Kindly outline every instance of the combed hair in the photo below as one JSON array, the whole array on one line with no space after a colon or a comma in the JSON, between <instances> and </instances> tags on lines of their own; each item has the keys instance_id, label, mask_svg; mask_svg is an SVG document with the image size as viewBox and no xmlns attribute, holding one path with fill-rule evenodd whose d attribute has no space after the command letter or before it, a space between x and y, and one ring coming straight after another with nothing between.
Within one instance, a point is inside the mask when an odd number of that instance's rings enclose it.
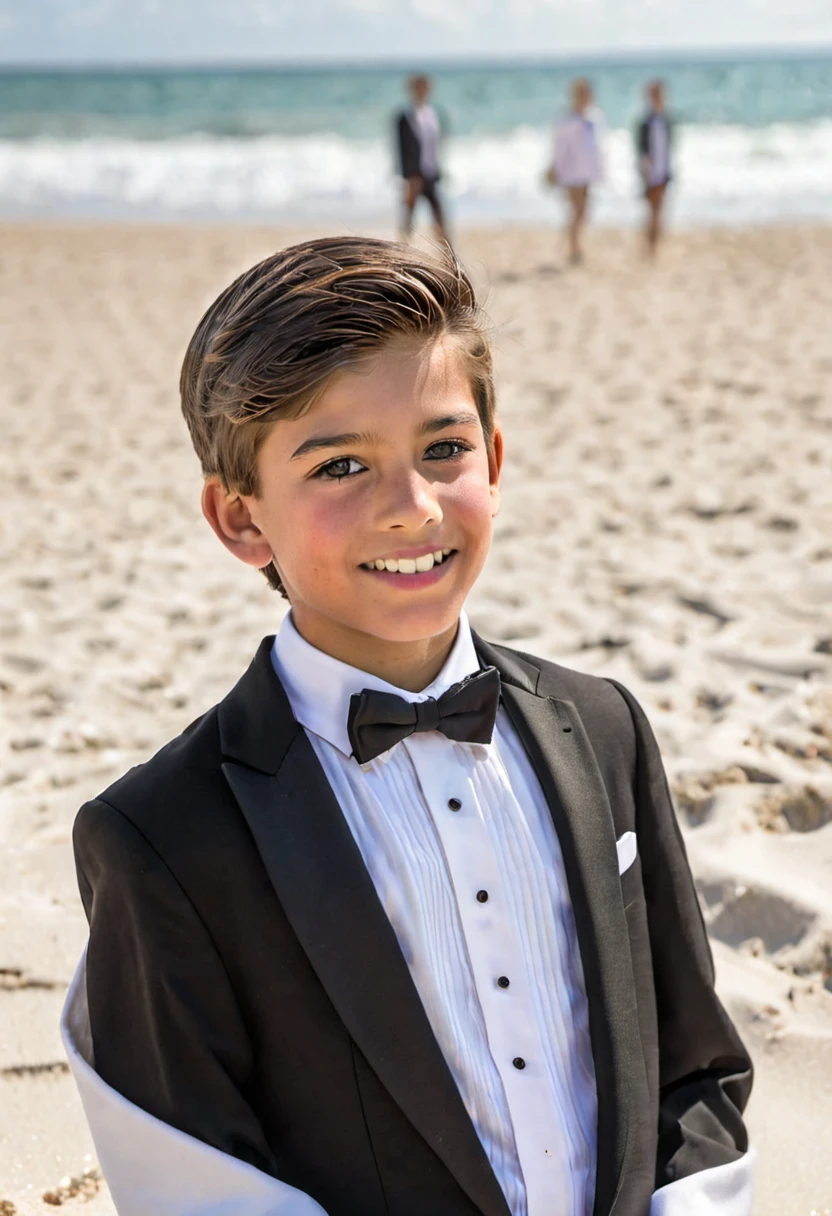
<instances>
[{"instance_id":1,"label":"combed hair","mask_svg":"<svg viewBox=\"0 0 832 1216\"><path fill-rule=\"evenodd\" d=\"M450 337L458 342L487 442L492 440L495 408L492 357L484 322L469 278L451 251L434 258L393 242L354 236L317 239L288 247L247 270L218 297L199 322L184 358L180 381L182 409L205 477L217 476L227 490L246 495L258 495L257 454L272 425L279 418L298 418L314 404L334 375L359 364L396 341L427 343ZM283 591L277 569L272 562L263 571L273 588Z\"/></svg>"}]
</instances>

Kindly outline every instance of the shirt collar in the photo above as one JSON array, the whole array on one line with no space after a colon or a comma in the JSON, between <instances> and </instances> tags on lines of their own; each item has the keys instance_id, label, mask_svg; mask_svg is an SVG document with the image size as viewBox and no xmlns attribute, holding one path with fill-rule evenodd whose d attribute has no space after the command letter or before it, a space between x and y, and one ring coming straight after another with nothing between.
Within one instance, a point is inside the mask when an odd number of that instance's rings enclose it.
<instances>
[{"instance_id":1,"label":"shirt collar","mask_svg":"<svg viewBox=\"0 0 832 1216\"><path fill-rule=\"evenodd\" d=\"M274 642L271 655L273 666L285 690L295 717L304 728L329 742L348 757L352 752L347 730L348 713L351 696L366 689L394 693L410 703L438 697L454 684L479 670L479 664L466 614L461 614L456 638L447 660L437 677L428 687L418 693L398 688L388 682L333 658L309 644L297 631L290 611L284 618Z\"/></svg>"}]
</instances>

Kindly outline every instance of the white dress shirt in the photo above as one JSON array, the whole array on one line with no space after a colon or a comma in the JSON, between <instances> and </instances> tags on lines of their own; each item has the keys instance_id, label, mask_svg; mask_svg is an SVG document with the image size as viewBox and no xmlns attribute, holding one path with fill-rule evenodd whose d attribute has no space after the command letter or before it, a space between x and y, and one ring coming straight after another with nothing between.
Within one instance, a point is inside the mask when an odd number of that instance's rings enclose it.
<instances>
[{"instance_id":1,"label":"white dress shirt","mask_svg":"<svg viewBox=\"0 0 832 1216\"><path fill-rule=\"evenodd\" d=\"M441 129L438 115L435 109L427 103L412 107L409 113L409 118L418 138L420 150L420 173L425 179L434 180L439 176L439 148Z\"/></svg>"},{"instance_id":2,"label":"white dress shirt","mask_svg":"<svg viewBox=\"0 0 832 1216\"><path fill-rule=\"evenodd\" d=\"M652 186L666 183L669 179L670 173L670 150L669 129L667 120L663 114L653 112L648 120L648 150L647 185Z\"/></svg>"},{"instance_id":3,"label":"white dress shirt","mask_svg":"<svg viewBox=\"0 0 832 1216\"><path fill-rule=\"evenodd\" d=\"M412 736L363 767L351 758L346 724L350 696L366 688L396 693L411 702L438 695L480 666L464 616L450 657L434 684L415 695L324 655L302 639L287 615L275 642L272 658L293 708L324 768L393 927L435 1035L514 1216L589 1216L593 1202L596 1152L596 1095L582 967L558 840L542 792L521 743L501 708L491 745L454 743L435 731ZM322 1216L322 1208L309 1196L160 1122L112 1090L94 1071L82 958L63 1013L62 1034L103 1169L121 1216ZM752 1152L739 1160L669 1184L655 1194L650 1216L751 1216ZM617 843L621 871L635 860L637 841L629 832Z\"/></svg>"}]
</instances>

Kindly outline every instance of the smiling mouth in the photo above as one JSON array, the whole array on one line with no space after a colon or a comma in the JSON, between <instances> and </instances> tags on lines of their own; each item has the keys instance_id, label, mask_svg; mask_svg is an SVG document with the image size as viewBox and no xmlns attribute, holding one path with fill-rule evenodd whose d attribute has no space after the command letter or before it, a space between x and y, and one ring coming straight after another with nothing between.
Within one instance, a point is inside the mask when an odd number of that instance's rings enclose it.
<instances>
[{"instance_id":1,"label":"smiling mouth","mask_svg":"<svg viewBox=\"0 0 832 1216\"><path fill-rule=\"evenodd\" d=\"M383 571L405 575L411 575L430 572L435 565L441 564L457 551L446 547L414 558L379 558L371 562L363 563L361 568L372 571Z\"/></svg>"}]
</instances>

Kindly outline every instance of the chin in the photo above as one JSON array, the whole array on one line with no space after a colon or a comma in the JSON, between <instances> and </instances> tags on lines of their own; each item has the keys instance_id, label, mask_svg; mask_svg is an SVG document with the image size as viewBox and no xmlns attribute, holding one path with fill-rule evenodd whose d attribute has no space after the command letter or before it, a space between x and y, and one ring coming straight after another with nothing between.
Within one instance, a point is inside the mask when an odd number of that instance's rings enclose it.
<instances>
[{"instance_id":1,"label":"chin","mask_svg":"<svg viewBox=\"0 0 832 1216\"><path fill-rule=\"evenodd\" d=\"M394 610L361 613L361 619L353 627L370 636L377 637L387 642L404 644L420 642L444 634L455 625L459 618L462 607L462 601L430 607L413 604L407 606L401 605Z\"/></svg>"}]
</instances>

